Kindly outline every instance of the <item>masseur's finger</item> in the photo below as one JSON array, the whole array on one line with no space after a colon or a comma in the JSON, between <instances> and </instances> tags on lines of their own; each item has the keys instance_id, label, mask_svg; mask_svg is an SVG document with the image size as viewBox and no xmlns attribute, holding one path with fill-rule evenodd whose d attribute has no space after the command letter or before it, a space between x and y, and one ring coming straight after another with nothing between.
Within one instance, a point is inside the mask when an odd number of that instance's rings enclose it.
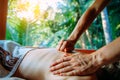
<instances>
[{"instance_id":1,"label":"masseur's finger","mask_svg":"<svg viewBox=\"0 0 120 80\"><path fill-rule=\"evenodd\" d=\"M65 52L72 52L74 49L74 47L67 47L69 48L65 48L64 51Z\"/></svg>"},{"instance_id":2,"label":"masseur's finger","mask_svg":"<svg viewBox=\"0 0 120 80\"><path fill-rule=\"evenodd\" d=\"M57 75L58 74L68 72L73 70L74 69L70 66L66 66L68 67L65 67L56 71L53 72L53 74Z\"/></svg>"},{"instance_id":3,"label":"masseur's finger","mask_svg":"<svg viewBox=\"0 0 120 80\"><path fill-rule=\"evenodd\" d=\"M65 40L61 40L58 44L57 46L57 50L61 51L60 50L60 49L64 41Z\"/></svg>"},{"instance_id":4,"label":"masseur's finger","mask_svg":"<svg viewBox=\"0 0 120 80\"><path fill-rule=\"evenodd\" d=\"M61 47L60 46L60 51L64 51L65 53L66 44L67 46L67 41L64 40L64 41Z\"/></svg>"},{"instance_id":5,"label":"masseur's finger","mask_svg":"<svg viewBox=\"0 0 120 80\"><path fill-rule=\"evenodd\" d=\"M51 72L56 71L67 66L70 66L70 63L68 62L63 62L55 66L50 68L50 71L53 71Z\"/></svg>"},{"instance_id":6,"label":"masseur's finger","mask_svg":"<svg viewBox=\"0 0 120 80\"><path fill-rule=\"evenodd\" d=\"M64 58L56 60L54 63L52 63L50 67L52 67L60 63L71 60L71 58L69 57L64 57Z\"/></svg>"},{"instance_id":7,"label":"masseur's finger","mask_svg":"<svg viewBox=\"0 0 120 80\"><path fill-rule=\"evenodd\" d=\"M64 73L60 73L60 76L73 76L78 74L78 71L76 70L72 70L72 71Z\"/></svg>"},{"instance_id":8,"label":"masseur's finger","mask_svg":"<svg viewBox=\"0 0 120 80\"><path fill-rule=\"evenodd\" d=\"M73 55L70 53L64 53L64 57L67 57Z\"/></svg>"}]
</instances>

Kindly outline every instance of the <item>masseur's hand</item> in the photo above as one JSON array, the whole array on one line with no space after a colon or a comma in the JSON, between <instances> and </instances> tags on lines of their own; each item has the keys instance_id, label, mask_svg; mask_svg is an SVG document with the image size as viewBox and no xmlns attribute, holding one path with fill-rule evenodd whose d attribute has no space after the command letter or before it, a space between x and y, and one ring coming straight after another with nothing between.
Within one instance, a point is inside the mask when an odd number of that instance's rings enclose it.
<instances>
[{"instance_id":1,"label":"masseur's hand","mask_svg":"<svg viewBox=\"0 0 120 80\"><path fill-rule=\"evenodd\" d=\"M91 74L97 71L100 66L101 68L99 60L97 60L98 58L96 55L92 54L88 54L82 55L78 53L76 54L75 54L71 56L64 57L60 59L59 59L51 65L50 70L53 74L63 76L71 76L86 75Z\"/></svg>"},{"instance_id":2,"label":"masseur's hand","mask_svg":"<svg viewBox=\"0 0 120 80\"><path fill-rule=\"evenodd\" d=\"M58 43L57 48L57 50L60 51L67 52L71 52L74 48L74 44L76 44L72 41L70 40L62 40Z\"/></svg>"}]
</instances>

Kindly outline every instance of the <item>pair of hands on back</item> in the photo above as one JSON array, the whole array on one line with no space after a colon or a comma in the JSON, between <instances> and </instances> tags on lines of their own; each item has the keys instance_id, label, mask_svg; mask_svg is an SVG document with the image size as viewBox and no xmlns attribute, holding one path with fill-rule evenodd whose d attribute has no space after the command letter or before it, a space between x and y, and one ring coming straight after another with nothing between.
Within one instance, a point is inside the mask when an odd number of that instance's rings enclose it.
<instances>
[{"instance_id":1,"label":"pair of hands on back","mask_svg":"<svg viewBox=\"0 0 120 80\"><path fill-rule=\"evenodd\" d=\"M82 54L77 53L69 56L65 56L57 60L52 64L51 63L50 70L51 72L56 75L65 76L71 76L86 75L91 74L97 71L97 70L100 66L99 63L96 58L96 55L90 54L80 55ZM67 52L71 52L74 48L74 43L72 41L68 40L63 40L61 41L60 41L57 47L58 50L60 51Z\"/></svg>"}]
</instances>

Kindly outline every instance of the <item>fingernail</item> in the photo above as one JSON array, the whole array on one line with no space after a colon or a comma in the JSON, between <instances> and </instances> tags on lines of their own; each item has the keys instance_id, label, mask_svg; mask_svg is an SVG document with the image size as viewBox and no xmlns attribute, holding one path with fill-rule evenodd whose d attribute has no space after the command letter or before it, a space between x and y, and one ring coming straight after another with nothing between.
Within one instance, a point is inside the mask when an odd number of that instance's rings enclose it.
<instances>
[{"instance_id":1,"label":"fingernail","mask_svg":"<svg viewBox=\"0 0 120 80\"><path fill-rule=\"evenodd\" d=\"M57 72L53 72L54 75L59 74Z\"/></svg>"},{"instance_id":2,"label":"fingernail","mask_svg":"<svg viewBox=\"0 0 120 80\"><path fill-rule=\"evenodd\" d=\"M50 69L51 72L55 70L54 69L53 67L51 68Z\"/></svg>"},{"instance_id":3,"label":"fingernail","mask_svg":"<svg viewBox=\"0 0 120 80\"><path fill-rule=\"evenodd\" d=\"M52 73L55 75L56 75L54 72Z\"/></svg>"},{"instance_id":4,"label":"fingernail","mask_svg":"<svg viewBox=\"0 0 120 80\"><path fill-rule=\"evenodd\" d=\"M48 66L51 68L52 66L53 65Z\"/></svg>"},{"instance_id":5,"label":"fingernail","mask_svg":"<svg viewBox=\"0 0 120 80\"><path fill-rule=\"evenodd\" d=\"M57 72L53 72L53 74L57 74Z\"/></svg>"},{"instance_id":6,"label":"fingernail","mask_svg":"<svg viewBox=\"0 0 120 80\"><path fill-rule=\"evenodd\" d=\"M52 65L51 63L50 68L53 67L53 63Z\"/></svg>"},{"instance_id":7,"label":"fingernail","mask_svg":"<svg viewBox=\"0 0 120 80\"><path fill-rule=\"evenodd\" d=\"M60 74L60 72L59 71L55 71L52 73L56 74Z\"/></svg>"},{"instance_id":8,"label":"fingernail","mask_svg":"<svg viewBox=\"0 0 120 80\"><path fill-rule=\"evenodd\" d=\"M60 48L56 47L57 50L60 50L58 49Z\"/></svg>"},{"instance_id":9,"label":"fingernail","mask_svg":"<svg viewBox=\"0 0 120 80\"><path fill-rule=\"evenodd\" d=\"M58 74L61 76L63 76L63 74Z\"/></svg>"}]
</instances>

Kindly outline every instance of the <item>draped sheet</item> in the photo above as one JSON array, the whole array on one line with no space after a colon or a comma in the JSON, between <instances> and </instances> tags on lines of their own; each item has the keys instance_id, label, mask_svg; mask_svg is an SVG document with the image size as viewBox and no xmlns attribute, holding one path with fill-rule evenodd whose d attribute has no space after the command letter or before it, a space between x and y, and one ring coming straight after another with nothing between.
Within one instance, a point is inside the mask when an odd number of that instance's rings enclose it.
<instances>
[{"instance_id":1,"label":"draped sheet","mask_svg":"<svg viewBox=\"0 0 120 80\"><path fill-rule=\"evenodd\" d=\"M5 50L11 53L13 53L13 56L19 57L21 55L25 53L28 49L23 51L22 49L24 48L20 46L21 45L17 43L9 40L0 40L0 47L1 47ZM5 76L9 74L9 71L8 71L2 67L1 63L0 65L0 80L26 80L21 78L15 77L8 77L10 78L6 77Z\"/></svg>"}]
</instances>

